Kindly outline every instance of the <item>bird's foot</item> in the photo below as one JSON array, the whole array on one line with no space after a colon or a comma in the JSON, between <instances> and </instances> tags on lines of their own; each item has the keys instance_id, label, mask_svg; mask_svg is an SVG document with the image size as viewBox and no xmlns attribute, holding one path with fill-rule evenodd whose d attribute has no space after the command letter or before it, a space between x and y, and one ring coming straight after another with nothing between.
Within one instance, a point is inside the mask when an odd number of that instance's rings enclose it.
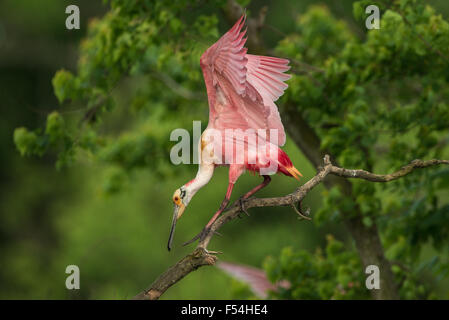
<instances>
[{"instance_id":1,"label":"bird's foot","mask_svg":"<svg viewBox=\"0 0 449 320\"><path fill-rule=\"evenodd\" d=\"M250 216L250 214L249 214L244 206L244 201L248 199L241 197L238 200L240 208L240 211L243 212L248 216ZM239 216L240 218L240 215Z\"/></svg>"},{"instance_id":2,"label":"bird's foot","mask_svg":"<svg viewBox=\"0 0 449 320\"><path fill-rule=\"evenodd\" d=\"M211 229L210 227L204 227L202 231L190 240L184 243L183 242L183 246L189 245L197 240L201 241L200 242L204 240L206 236L210 233ZM216 234L221 235L221 234L215 232Z\"/></svg>"}]
</instances>

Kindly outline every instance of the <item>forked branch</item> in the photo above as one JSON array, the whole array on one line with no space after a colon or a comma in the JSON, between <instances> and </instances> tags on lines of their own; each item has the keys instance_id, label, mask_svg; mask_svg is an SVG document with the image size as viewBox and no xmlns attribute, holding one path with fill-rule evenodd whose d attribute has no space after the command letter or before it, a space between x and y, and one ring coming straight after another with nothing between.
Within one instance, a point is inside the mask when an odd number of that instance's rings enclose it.
<instances>
[{"instance_id":1,"label":"forked branch","mask_svg":"<svg viewBox=\"0 0 449 320\"><path fill-rule=\"evenodd\" d=\"M429 167L441 164L445 164L449 165L449 160L414 160L397 171L393 173L384 175L376 174L363 170L356 170L341 168L332 164L328 155L324 156L324 165L315 176L291 193L282 197L270 198L251 198L243 201L245 209L261 207L293 206L300 217L308 219L307 215L296 209L295 204L300 203L311 190L325 179L327 175L331 174L346 178L355 178L362 179L373 182L387 182L398 179L407 175L416 169ZM213 236L224 224L238 217L241 213L242 205L237 201L228 209L213 223L209 232L198 244L194 251L183 258L157 278L149 288L133 298L138 299L154 300L159 298L166 290L179 281L188 274L202 266L209 265L214 265L217 259L216 252L208 251L207 247Z\"/></svg>"}]
</instances>

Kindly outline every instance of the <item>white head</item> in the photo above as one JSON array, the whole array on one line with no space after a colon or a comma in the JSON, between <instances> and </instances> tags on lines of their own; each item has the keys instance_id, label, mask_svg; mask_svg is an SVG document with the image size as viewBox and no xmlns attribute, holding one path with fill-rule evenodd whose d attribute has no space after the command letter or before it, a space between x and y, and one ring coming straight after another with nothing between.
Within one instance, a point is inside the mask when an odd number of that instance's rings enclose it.
<instances>
[{"instance_id":1,"label":"white head","mask_svg":"<svg viewBox=\"0 0 449 320\"><path fill-rule=\"evenodd\" d=\"M172 200L173 200L174 208L173 218L170 233L168 245L168 249L170 251L173 238L177 220L181 217L187 206L190 201L197 190L191 188L191 184L187 184L182 186L174 192Z\"/></svg>"},{"instance_id":2,"label":"white head","mask_svg":"<svg viewBox=\"0 0 449 320\"><path fill-rule=\"evenodd\" d=\"M177 220L181 217L185 210L187 206L197 191L209 182L213 174L214 169L214 165L205 165L203 164L199 166L198 173L194 179L182 186L174 192L172 199L174 204L174 210L173 217L169 239L168 244L168 250L170 250L173 237Z\"/></svg>"}]
</instances>

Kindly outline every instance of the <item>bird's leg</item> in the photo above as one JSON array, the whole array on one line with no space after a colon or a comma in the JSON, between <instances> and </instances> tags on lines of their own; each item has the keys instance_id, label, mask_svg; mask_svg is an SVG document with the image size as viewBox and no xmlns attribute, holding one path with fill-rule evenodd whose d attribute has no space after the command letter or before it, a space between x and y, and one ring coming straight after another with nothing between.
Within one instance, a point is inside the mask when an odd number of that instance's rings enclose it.
<instances>
[{"instance_id":1,"label":"bird's leg","mask_svg":"<svg viewBox=\"0 0 449 320\"><path fill-rule=\"evenodd\" d=\"M264 178L263 182L252 189L244 195L243 196L239 198L239 203L241 211L245 213L249 216L249 214L245 208L244 209L244 204L243 202L250 197L260 190L268 185L271 181L271 180L270 176L266 175L264 175L263 178Z\"/></svg>"},{"instance_id":2,"label":"bird's leg","mask_svg":"<svg viewBox=\"0 0 449 320\"><path fill-rule=\"evenodd\" d=\"M263 188L267 186L271 181L271 180L270 176L266 175L264 175L263 178L264 178L263 182L252 189L240 198L244 199L247 199Z\"/></svg>"},{"instance_id":3,"label":"bird's leg","mask_svg":"<svg viewBox=\"0 0 449 320\"><path fill-rule=\"evenodd\" d=\"M220 206L218 211L214 214L210 220L200 233L190 240L186 242L183 244L184 246L189 244L193 242L198 239L201 241L204 240L205 236L209 233L212 225L224 210L227 206L229 203L232 192L234 185L234 183L229 183L227 192L225 197Z\"/></svg>"},{"instance_id":4,"label":"bird's leg","mask_svg":"<svg viewBox=\"0 0 449 320\"><path fill-rule=\"evenodd\" d=\"M233 187L234 187L234 184L233 183L229 183L228 188L226 195L221 204L218 211L216 212L207 224L205 228L210 228L211 226L219 216L225 209L229 203Z\"/></svg>"}]
</instances>

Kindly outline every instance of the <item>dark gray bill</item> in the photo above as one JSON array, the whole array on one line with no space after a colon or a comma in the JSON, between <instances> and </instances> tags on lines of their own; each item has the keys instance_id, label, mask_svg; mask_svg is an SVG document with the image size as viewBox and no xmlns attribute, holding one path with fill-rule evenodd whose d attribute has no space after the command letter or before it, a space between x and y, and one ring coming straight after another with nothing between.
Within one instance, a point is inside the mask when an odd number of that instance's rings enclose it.
<instances>
[{"instance_id":1,"label":"dark gray bill","mask_svg":"<svg viewBox=\"0 0 449 320\"><path fill-rule=\"evenodd\" d=\"M178 212L179 208L178 206L174 205L174 211L171 228L170 231L168 243L167 248L169 252L171 249L175 229L178 216Z\"/></svg>"}]
</instances>

